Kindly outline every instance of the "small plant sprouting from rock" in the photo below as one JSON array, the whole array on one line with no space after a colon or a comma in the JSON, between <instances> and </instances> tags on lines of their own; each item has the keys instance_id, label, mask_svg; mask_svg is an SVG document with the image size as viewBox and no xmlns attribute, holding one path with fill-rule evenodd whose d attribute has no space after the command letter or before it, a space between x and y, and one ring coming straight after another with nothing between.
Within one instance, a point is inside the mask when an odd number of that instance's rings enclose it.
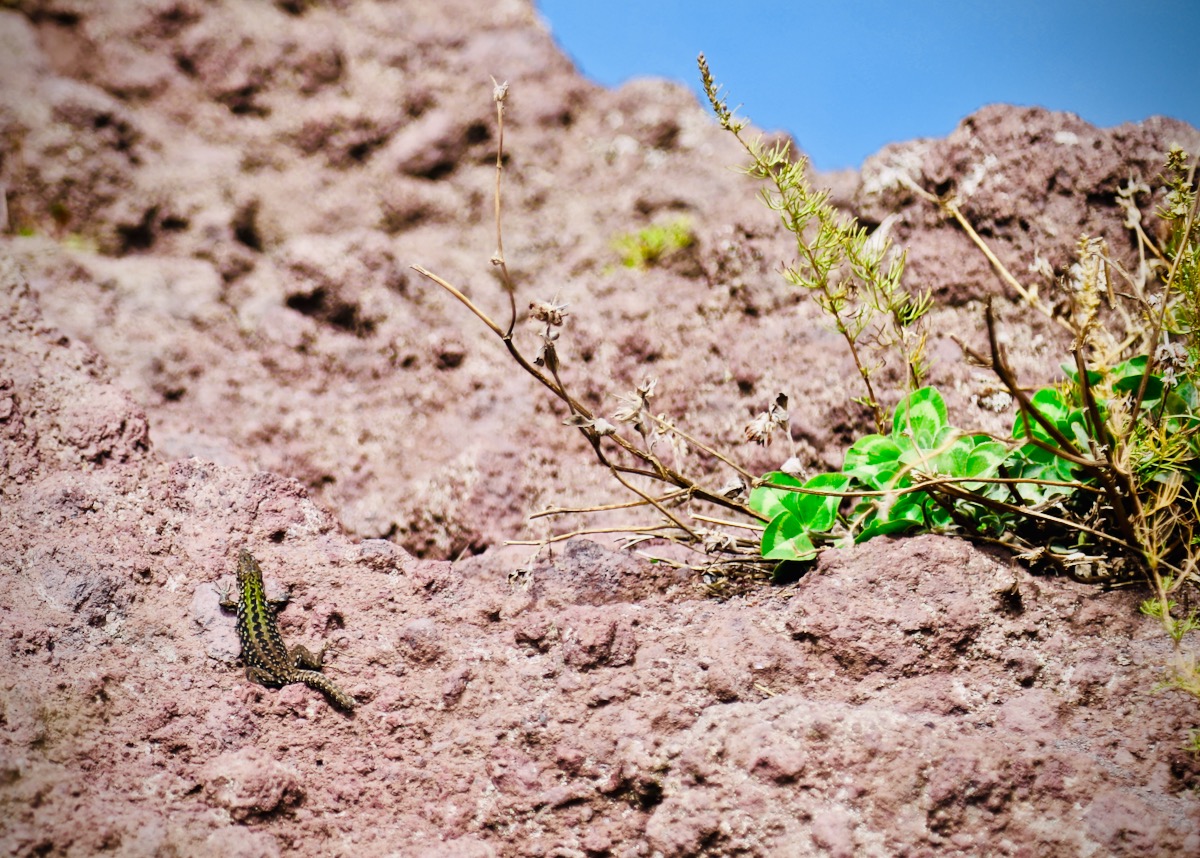
<instances>
[{"instance_id":1,"label":"small plant sprouting from rock","mask_svg":"<svg viewBox=\"0 0 1200 858\"><path fill-rule=\"evenodd\" d=\"M701 79L719 123L740 142L750 158L746 173L764 183L763 199L795 239L796 261L784 268L784 279L811 295L846 344L863 387L856 401L868 408L877 431L851 444L840 470L802 479L803 467L792 459L761 478L651 409L657 381L647 378L607 416L592 412L568 391L556 344L568 317L558 301L533 301L529 316L540 325L537 354L529 359L514 340L518 304L504 258L501 231L504 85L495 87L499 133L495 197L497 250L490 261L500 269L511 309L507 325L501 326L453 285L419 266L412 267L450 292L500 338L513 360L564 404L564 423L583 433L596 457L633 500L588 508L547 510L537 515L593 514L625 509L651 514L653 521L559 533L548 541L601 532L625 534L628 546L663 539L702 553L699 565L714 592L722 592L748 568L756 579L811 560L822 550L890 534L934 532L1003 545L1032 566L1093 584L1148 586L1143 611L1161 622L1180 653L1167 684L1200 696L1200 669L1180 646L1200 625L1193 603L1200 576L1200 239L1193 168L1183 152L1173 151L1167 161L1169 241L1159 248L1141 228L1137 197L1149 188L1132 180L1122 189L1120 202L1146 264L1130 275L1110 260L1102 241L1080 239L1076 264L1062 286L1071 299L1068 314L1056 313L1008 272L963 215L953 195L939 197L914 184L912 189L938 206L968 234L1022 301L1071 333L1061 383L1031 392L1017 379L1004 354L991 301L986 308L987 353L963 350L975 363L992 368L999 382L998 406L1014 408L1010 433L1002 438L954 427L940 392L925 385L925 317L932 305L931 293L903 288L904 256L832 207L828 193L811 188L803 159L793 160L788 147L744 138L748 124L730 111L701 55ZM787 399L782 395L746 429L746 440L767 444L776 428L788 433ZM649 264L677 240L643 231L623 243L630 265ZM686 456L660 457L656 441L702 453L729 473L689 472ZM902 388L891 395L877 386L887 365Z\"/></svg>"},{"instance_id":2,"label":"small plant sprouting from rock","mask_svg":"<svg viewBox=\"0 0 1200 858\"><path fill-rule=\"evenodd\" d=\"M685 218L678 218L664 223L651 225L635 232L622 234L613 239L612 245L620 257L623 266L630 268L640 269L656 265L682 250L692 246L695 242L695 235L690 221Z\"/></svg>"},{"instance_id":3,"label":"small plant sprouting from rock","mask_svg":"<svg viewBox=\"0 0 1200 858\"><path fill-rule=\"evenodd\" d=\"M997 321L990 300L986 312L989 354L966 354L993 370L1016 409L1008 439L954 428L938 390L920 386L922 334L908 332L928 307L928 296L909 298L873 256L864 260L863 244L850 220L833 226L802 177L803 161L790 162L785 147L765 148L740 136L746 125L729 111L701 54L699 65L704 87L721 126L734 135L752 157L748 173L768 185L763 197L797 239L802 266L788 270L788 279L809 289L845 339L867 384L879 431L858 440L847 450L842 470L801 480L784 470L766 475L751 494L750 505L771 519L762 536L763 555L783 562L812 560L821 547L852 544L885 534L937 532L1005 545L1027 562L1092 584L1149 584L1151 596L1141 609L1162 622L1180 656L1166 684L1200 696L1200 667L1178 649L1185 636L1200 628L1200 614L1191 605L1200 582L1200 244L1194 174L1183 151L1173 150L1167 158L1168 205L1158 213L1170 223L1170 239L1161 249L1141 229L1135 197L1146 186L1130 181L1120 195L1147 265L1131 276L1111 262L1103 242L1085 237L1078 244L1078 261L1064 285L1072 306L1067 317L1056 315L1007 271L962 215L953 196L942 198L913 187L959 222L1026 304L1049 316L1073 335L1061 383L1029 394L1009 366L997 333ZM840 265L848 266L869 310L892 318L890 343L898 345L909 366L909 390L893 411L890 428L857 352L856 329L849 325L842 291L831 292L824 274ZM1125 281L1113 289L1113 272Z\"/></svg>"}]
</instances>

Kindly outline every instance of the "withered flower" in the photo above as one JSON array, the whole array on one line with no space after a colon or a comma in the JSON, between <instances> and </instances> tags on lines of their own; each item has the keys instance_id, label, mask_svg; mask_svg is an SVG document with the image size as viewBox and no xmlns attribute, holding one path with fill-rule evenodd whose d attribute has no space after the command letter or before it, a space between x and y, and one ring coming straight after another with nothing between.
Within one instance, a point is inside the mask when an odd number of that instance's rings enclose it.
<instances>
[{"instance_id":1,"label":"withered flower","mask_svg":"<svg viewBox=\"0 0 1200 858\"><path fill-rule=\"evenodd\" d=\"M764 446L769 445L774 431L778 428L788 431L789 417L787 409L788 399L785 393L780 393L767 411L759 413L744 430L744 436L747 441L754 442Z\"/></svg>"},{"instance_id":2,"label":"withered flower","mask_svg":"<svg viewBox=\"0 0 1200 858\"><path fill-rule=\"evenodd\" d=\"M563 312L568 305L567 303L559 304L555 302L539 301L534 301L529 304L530 319L555 327L563 325L567 313Z\"/></svg>"},{"instance_id":3,"label":"withered flower","mask_svg":"<svg viewBox=\"0 0 1200 858\"><path fill-rule=\"evenodd\" d=\"M767 411L758 414L744 430L745 441L757 443L764 446L770 444L772 433L777 426Z\"/></svg>"}]
</instances>

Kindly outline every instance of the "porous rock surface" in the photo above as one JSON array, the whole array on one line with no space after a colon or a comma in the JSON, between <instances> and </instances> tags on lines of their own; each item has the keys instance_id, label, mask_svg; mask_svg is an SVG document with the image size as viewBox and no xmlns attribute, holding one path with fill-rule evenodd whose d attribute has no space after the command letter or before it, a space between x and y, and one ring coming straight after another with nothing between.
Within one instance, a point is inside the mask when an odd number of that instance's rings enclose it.
<instances>
[{"instance_id":1,"label":"porous rock surface","mask_svg":"<svg viewBox=\"0 0 1200 858\"><path fill-rule=\"evenodd\" d=\"M9 218L0 246L0 668L0 853L19 855L1179 855L1200 853L1200 764L1180 746L1199 719L1194 699L1154 690L1171 644L1136 608L1141 596L1031 576L1010 558L936 536L877 542L825 555L797 584L710 599L693 575L579 538L548 552L502 545L570 528L529 514L548 505L610 502L615 490L558 410L465 309L408 267L417 262L460 285L500 319L507 308L491 272L495 129L491 74L508 84L504 249L523 301L558 299L571 313L560 344L567 383L600 411L649 374L660 378L655 407L764 471L794 451L810 469L836 466L845 443L867 427L848 362L810 304L778 281L790 245L735 166L741 154L682 88L645 80L608 92L581 80L524 0L482 4L17 0L0 12L0 167ZM954 193L1003 261L1052 299L1079 232L1105 237L1117 258L1134 261L1116 194L1132 176L1152 184L1169 144L1200 150L1197 130L1165 118L1100 130L1067 115L993 105L967 118L949 138L885 148L857 173L823 177L839 203L910 248L909 281L936 290L932 380L947 394L956 423L1001 428L979 402L989 381L962 362L951 334L979 346L982 299L996 296L1017 370L1033 384L1051 379L1064 342L1054 325L1020 307L957 226L910 189ZM216 603L242 545L257 554L271 590L292 595L279 620L288 643L328 644L327 673L361 705L349 716L302 684L267 690L244 679L232 620ZM698 243L658 268L621 269L609 244L615 235L678 216L690 217ZM793 448L739 446L742 425L783 390L791 396Z\"/></svg>"}]
</instances>

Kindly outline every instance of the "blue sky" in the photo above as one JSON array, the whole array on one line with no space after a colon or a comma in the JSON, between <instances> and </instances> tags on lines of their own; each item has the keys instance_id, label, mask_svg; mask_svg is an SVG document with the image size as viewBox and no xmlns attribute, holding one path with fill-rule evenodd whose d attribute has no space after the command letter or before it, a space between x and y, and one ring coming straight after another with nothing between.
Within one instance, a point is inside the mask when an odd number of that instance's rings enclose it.
<instances>
[{"instance_id":1,"label":"blue sky","mask_svg":"<svg viewBox=\"0 0 1200 858\"><path fill-rule=\"evenodd\" d=\"M536 0L558 43L587 77L612 87L634 77L655 76L681 80L699 92L695 58L703 50L730 100L760 128L789 130L819 170L859 166L864 158L889 142L949 134L961 119L985 104L1000 102L1072 111L1093 124L1106 127L1163 113L1200 126L1200 56L1195 47L1200 28L1200 0L1091 0L821 0L757 0Z\"/></svg>"}]
</instances>

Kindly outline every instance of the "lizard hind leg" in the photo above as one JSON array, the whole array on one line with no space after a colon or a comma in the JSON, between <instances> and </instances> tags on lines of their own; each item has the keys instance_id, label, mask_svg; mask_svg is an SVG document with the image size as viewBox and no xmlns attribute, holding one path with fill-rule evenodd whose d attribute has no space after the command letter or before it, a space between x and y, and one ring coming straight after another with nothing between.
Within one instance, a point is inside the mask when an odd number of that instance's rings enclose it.
<instances>
[{"instance_id":1,"label":"lizard hind leg","mask_svg":"<svg viewBox=\"0 0 1200 858\"><path fill-rule=\"evenodd\" d=\"M283 684L278 676L273 672L263 668L252 666L247 666L245 672L247 679L252 682L267 687L277 687Z\"/></svg>"},{"instance_id":2,"label":"lizard hind leg","mask_svg":"<svg viewBox=\"0 0 1200 858\"><path fill-rule=\"evenodd\" d=\"M311 670L320 670L323 665L324 654L326 650L325 645L315 654L302 645L294 645L289 652L289 661L293 667Z\"/></svg>"}]
</instances>

